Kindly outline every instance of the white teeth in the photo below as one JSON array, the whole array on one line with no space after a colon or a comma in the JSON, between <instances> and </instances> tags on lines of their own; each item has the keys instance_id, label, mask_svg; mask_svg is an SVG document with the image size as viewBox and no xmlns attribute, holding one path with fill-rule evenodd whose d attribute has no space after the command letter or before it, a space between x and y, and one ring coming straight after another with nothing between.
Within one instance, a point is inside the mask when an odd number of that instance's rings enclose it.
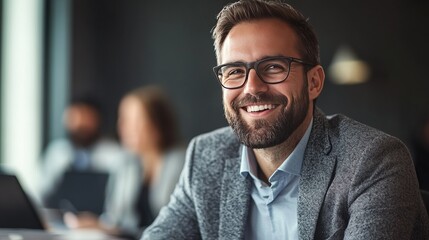
<instances>
[{"instance_id":1,"label":"white teeth","mask_svg":"<svg viewBox=\"0 0 429 240\"><path fill-rule=\"evenodd\" d=\"M270 104L265 104L267 105L257 105L247 106L246 111L249 112L255 112L259 111L268 110L275 108L275 106Z\"/></svg>"}]
</instances>

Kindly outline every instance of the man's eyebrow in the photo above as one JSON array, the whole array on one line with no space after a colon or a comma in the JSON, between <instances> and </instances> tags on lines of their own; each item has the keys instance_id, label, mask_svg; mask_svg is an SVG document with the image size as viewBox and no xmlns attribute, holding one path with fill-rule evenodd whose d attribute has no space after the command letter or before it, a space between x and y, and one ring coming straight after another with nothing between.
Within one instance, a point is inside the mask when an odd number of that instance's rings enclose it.
<instances>
[{"instance_id":1,"label":"man's eyebrow","mask_svg":"<svg viewBox=\"0 0 429 240\"><path fill-rule=\"evenodd\" d=\"M262 57L257 59L257 60L251 62L255 62L263 60L268 58L279 57L286 57L283 55L279 54L277 55L266 55ZM237 61L233 61L220 64L220 65L229 64L235 64L246 63L250 63L242 60L235 60Z\"/></svg>"}]
</instances>

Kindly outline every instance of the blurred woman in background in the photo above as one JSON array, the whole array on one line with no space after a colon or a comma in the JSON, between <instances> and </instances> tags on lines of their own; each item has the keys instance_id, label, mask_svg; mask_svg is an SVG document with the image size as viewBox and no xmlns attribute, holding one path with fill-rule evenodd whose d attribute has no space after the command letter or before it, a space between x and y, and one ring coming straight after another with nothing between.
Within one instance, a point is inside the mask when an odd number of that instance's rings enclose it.
<instances>
[{"instance_id":1,"label":"blurred woman in background","mask_svg":"<svg viewBox=\"0 0 429 240\"><path fill-rule=\"evenodd\" d=\"M120 139L124 147L136 155L140 163L140 167L138 183L135 190L138 192L135 204L131 204L137 209L140 227L148 226L154 219L162 207L168 203L171 194L178 180L184 162L185 156L183 148L179 147L179 141L177 124L172 107L167 97L160 87L150 86L131 91L120 101L119 110L118 128Z\"/></svg>"},{"instance_id":2,"label":"blurred woman in background","mask_svg":"<svg viewBox=\"0 0 429 240\"><path fill-rule=\"evenodd\" d=\"M102 229L107 232L137 237L146 226L150 225L162 207L167 204L177 182L184 163L185 151L179 144L179 137L177 124L173 109L166 95L161 88L154 86L149 86L136 89L130 92L123 97L119 105L118 116L118 132L122 145L134 155L121 168L117 177L114 195L110 197L109 207L96 224L81 217L78 222L81 227L94 227Z\"/></svg>"}]
</instances>

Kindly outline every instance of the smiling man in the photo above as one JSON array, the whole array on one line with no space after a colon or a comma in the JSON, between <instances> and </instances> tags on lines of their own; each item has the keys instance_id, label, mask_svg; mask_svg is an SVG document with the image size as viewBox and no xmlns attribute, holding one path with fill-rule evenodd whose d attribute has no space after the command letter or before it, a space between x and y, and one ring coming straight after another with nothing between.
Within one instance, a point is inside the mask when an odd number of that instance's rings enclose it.
<instances>
[{"instance_id":1,"label":"smiling man","mask_svg":"<svg viewBox=\"0 0 429 240\"><path fill-rule=\"evenodd\" d=\"M420 196L417 181L408 150L398 139L341 115L326 116L314 105L323 88L324 70L320 64L318 42L314 32L304 16L289 5L278 1L266 1L248 0L227 5L220 13L213 34L218 65L213 70L223 89L223 102L226 118L230 126L196 137L189 145L186 165L169 205L163 209L153 225L146 230L143 239L400 239L429 239L428 218Z\"/></svg>"}]
</instances>

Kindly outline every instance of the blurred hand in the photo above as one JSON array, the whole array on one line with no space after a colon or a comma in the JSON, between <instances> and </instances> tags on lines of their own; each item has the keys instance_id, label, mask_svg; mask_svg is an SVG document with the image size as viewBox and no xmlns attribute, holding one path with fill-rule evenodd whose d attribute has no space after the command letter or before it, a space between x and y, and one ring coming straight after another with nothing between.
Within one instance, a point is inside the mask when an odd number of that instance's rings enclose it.
<instances>
[{"instance_id":1,"label":"blurred hand","mask_svg":"<svg viewBox=\"0 0 429 240\"><path fill-rule=\"evenodd\" d=\"M71 229L87 228L96 229L102 229L102 228L97 216L89 212L83 212L76 214L75 214L71 212L66 212L63 217L63 218L65 225Z\"/></svg>"},{"instance_id":2,"label":"blurred hand","mask_svg":"<svg viewBox=\"0 0 429 240\"><path fill-rule=\"evenodd\" d=\"M105 233L115 235L120 233L119 229L117 229L113 227L109 227L103 224L98 218L95 214L88 212L81 212L76 214L71 212L66 212L63 217L63 220L66 226L71 229L92 229L104 232Z\"/></svg>"}]
</instances>

